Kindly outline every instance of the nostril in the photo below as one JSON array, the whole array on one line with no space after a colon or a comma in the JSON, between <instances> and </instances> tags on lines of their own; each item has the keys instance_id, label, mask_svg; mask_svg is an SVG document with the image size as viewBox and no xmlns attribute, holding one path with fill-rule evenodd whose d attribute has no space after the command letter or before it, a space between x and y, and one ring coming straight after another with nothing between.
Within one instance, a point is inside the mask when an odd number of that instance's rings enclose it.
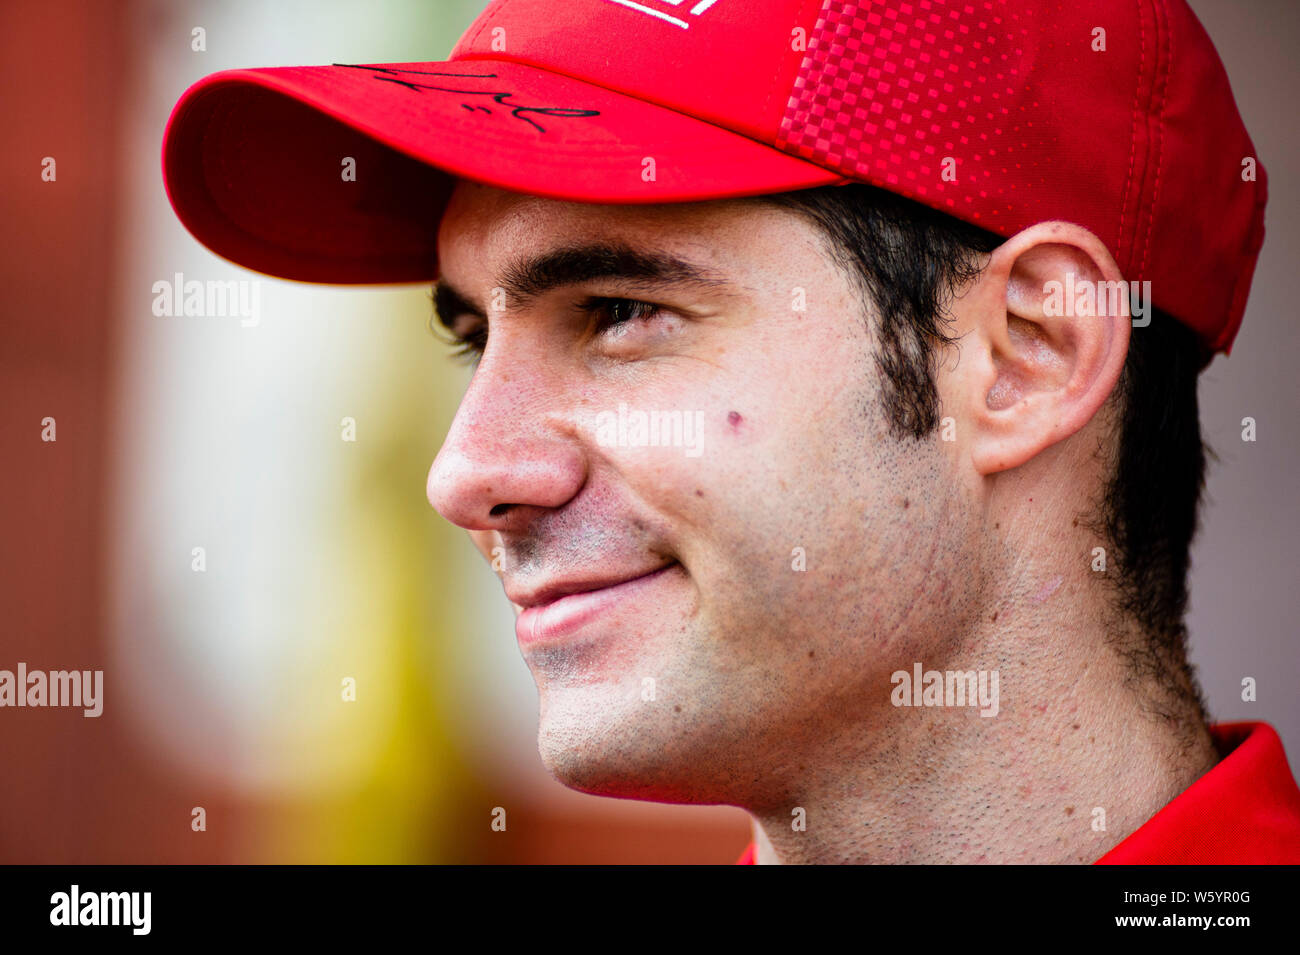
<instances>
[{"instance_id":1,"label":"nostril","mask_svg":"<svg viewBox=\"0 0 1300 955\"><path fill-rule=\"evenodd\" d=\"M491 517L499 517L508 512L512 505L508 504L498 504L489 511Z\"/></svg>"}]
</instances>

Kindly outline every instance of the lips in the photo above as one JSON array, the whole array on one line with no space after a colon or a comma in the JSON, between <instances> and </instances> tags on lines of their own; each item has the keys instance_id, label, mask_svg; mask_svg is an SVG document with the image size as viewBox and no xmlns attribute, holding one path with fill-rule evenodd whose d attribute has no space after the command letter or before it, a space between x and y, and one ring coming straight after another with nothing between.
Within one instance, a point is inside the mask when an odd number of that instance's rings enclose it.
<instances>
[{"instance_id":1,"label":"lips","mask_svg":"<svg viewBox=\"0 0 1300 955\"><path fill-rule=\"evenodd\" d=\"M649 570L618 575L611 575L598 578L574 579L553 582L545 586L522 591L510 587L506 588L507 596L511 602L526 609L546 605L569 595L606 589L652 574L670 565L665 565Z\"/></svg>"},{"instance_id":2,"label":"lips","mask_svg":"<svg viewBox=\"0 0 1300 955\"><path fill-rule=\"evenodd\" d=\"M509 595L512 602L525 608L516 620L516 635L522 645L528 645L569 635L614 608L635 600L661 584L678 565L673 562L642 574L598 581L556 583L528 592Z\"/></svg>"}]
</instances>

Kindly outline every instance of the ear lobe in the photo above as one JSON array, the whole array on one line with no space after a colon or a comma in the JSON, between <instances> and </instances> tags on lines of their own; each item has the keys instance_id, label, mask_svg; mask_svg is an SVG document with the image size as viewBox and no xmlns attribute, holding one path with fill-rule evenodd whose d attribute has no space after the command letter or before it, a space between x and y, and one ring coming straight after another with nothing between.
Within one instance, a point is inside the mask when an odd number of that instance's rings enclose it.
<instances>
[{"instance_id":1,"label":"ear lobe","mask_svg":"<svg viewBox=\"0 0 1300 955\"><path fill-rule=\"evenodd\" d=\"M1083 428L1107 401L1122 371L1130 328L1128 293L1112 256L1091 232L1071 223L1039 223L1018 234L994 252L980 284L987 286L970 299L976 311L974 344L979 344L968 392L973 425L972 462L982 476L1018 467Z\"/></svg>"}]
</instances>

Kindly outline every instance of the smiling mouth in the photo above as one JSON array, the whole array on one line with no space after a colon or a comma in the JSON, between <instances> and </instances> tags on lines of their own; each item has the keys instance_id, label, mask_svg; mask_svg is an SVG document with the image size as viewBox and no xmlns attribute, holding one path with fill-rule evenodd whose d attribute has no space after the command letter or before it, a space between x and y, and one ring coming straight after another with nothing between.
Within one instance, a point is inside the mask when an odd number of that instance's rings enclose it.
<instances>
[{"instance_id":1,"label":"smiling mouth","mask_svg":"<svg viewBox=\"0 0 1300 955\"><path fill-rule=\"evenodd\" d=\"M516 636L522 647L565 638L617 607L641 598L661 584L680 565L675 561L646 574L593 589L565 594L526 606L516 620Z\"/></svg>"}]
</instances>

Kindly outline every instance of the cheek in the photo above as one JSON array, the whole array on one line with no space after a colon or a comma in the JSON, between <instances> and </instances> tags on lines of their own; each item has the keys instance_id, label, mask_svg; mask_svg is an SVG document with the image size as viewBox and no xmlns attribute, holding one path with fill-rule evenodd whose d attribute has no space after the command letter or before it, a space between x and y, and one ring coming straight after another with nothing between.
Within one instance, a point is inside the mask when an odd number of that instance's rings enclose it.
<instances>
[{"instance_id":1,"label":"cheek","mask_svg":"<svg viewBox=\"0 0 1300 955\"><path fill-rule=\"evenodd\" d=\"M793 453L802 446L798 436L786 433L782 413L763 408L753 398L714 408L704 414L704 427L697 455L659 455L642 463L635 481L654 509L669 518L676 555L702 586L716 593L746 589L762 579L788 571L790 550L804 534L800 506L791 506L802 494L816 494L794 477L801 472Z\"/></svg>"},{"instance_id":2,"label":"cheek","mask_svg":"<svg viewBox=\"0 0 1300 955\"><path fill-rule=\"evenodd\" d=\"M744 576L751 591L766 590L773 598L782 593L797 606L809 607L799 596L833 581L841 587L853 579L855 569L878 543L868 540L871 516L890 493L874 463L884 436L869 409L859 382L836 382L828 375L818 382L801 382L801 393L785 392L766 406L740 405L723 413L719 429L718 480L704 489L712 542Z\"/></svg>"},{"instance_id":3,"label":"cheek","mask_svg":"<svg viewBox=\"0 0 1300 955\"><path fill-rule=\"evenodd\" d=\"M668 419L634 418L631 411L622 417L610 416L604 421L605 430L591 449L614 474L612 482L625 485L642 504L635 512L657 526L645 529L694 575L729 559L725 552L735 546L734 534L747 522L747 513L763 506L769 498L766 452L757 442L746 411L726 405L695 403L679 397ZM656 407L670 408L666 401Z\"/></svg>"}]
</instances>

